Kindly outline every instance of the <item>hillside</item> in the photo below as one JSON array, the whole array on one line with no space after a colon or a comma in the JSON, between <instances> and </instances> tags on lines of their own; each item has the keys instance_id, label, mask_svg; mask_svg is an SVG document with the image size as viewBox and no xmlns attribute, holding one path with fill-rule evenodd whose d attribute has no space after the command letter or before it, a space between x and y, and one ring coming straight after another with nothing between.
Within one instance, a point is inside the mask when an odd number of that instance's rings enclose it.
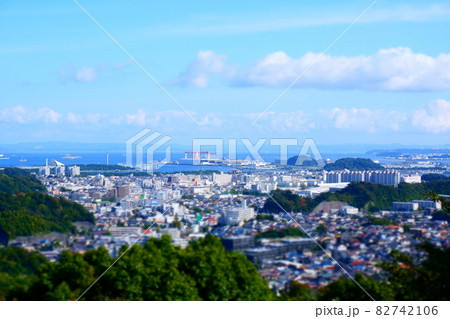
<instances>
[{"instance_id":1,"label":"hillside","mask_svg":"<svg viewBox=\"0 0 450 319\"><path fill-rule=\"evenodd\" d=\"M30 175L27 171L15 168L6 168L0 172L0 193L14 194L21 192L25 193L32 192L46 192L45 188L39 180L33 176Z\"/></svg>"},{"instance_id":2,"label":"hillside","mask_svg":"<svg viewBox=\"0 0 450 319\"><path fill-rule=\"evenodd\" d=\"M22 177L16 172L16 176L4 174L0 174L0 244L7 245L8 241L18 236L28 236L48 233L53 231L60 232L71 232L75 230L72 222L79 221L83 221L94 222L94 216L80 205L63 198L55 198L43 193L45 187L35 178L24 173Z\"/></svg>"},{"instance_id":3,"label":"hillside","mask_svg":"<svg viewBox=\"0 0 450 319\"><path fill-rule=\"evenodd\" d=\"M426 174L422 175L422 181L424 182L429 181L444 180L450 180L450 177L443 174L429 173L430 174Z\"/></svg>"},{"instance_id":4,"label":"hillside","mask_svg":"<svg viewBox=\"0 0 450 319\"><path fill-rule=\"evenodd\" d=\"M314 159L309 156L308 156L298 155L300 156L296 156L290 157L287 161L287 165L294 166L314 166L318 165L318 162Z\"/></svg>"},{"instance_id":5,"label":"hillside","mask_svg":"<svg viewBox=\"0 0 450 319\"><path fill-rule=\"evenodd\" d=\"M371 211L386 210L391 209L393 200L402 202L417 199L426 199L428 191L434 191L439 194L450 194L450 181L437 180L437 181L426 182L417 184L400 183L397 188L390 186L365 182L351 183L344 189L335 193L324 193L312 199L302 197L286 190L277 190L272 193L272 197L287 211L302 212L310 212L323 201L337 201L346 202L353 206ZM270 198L264 204L263 211L270 212L280 212L281 208Z\"/></svg>"},{"instance_id":6,"label":"hillside","mask_svg":"<svg viewBox=\"0 0 450 319\"><path fill-rule=\"evenodd\" d=\"M339 170L362 170L360 171L369 170L382 170L385 168L369 159L361 158L343 158L337 160L333 163L326 164L324 169L328 171Z\"/></svg>"}]
</instances>

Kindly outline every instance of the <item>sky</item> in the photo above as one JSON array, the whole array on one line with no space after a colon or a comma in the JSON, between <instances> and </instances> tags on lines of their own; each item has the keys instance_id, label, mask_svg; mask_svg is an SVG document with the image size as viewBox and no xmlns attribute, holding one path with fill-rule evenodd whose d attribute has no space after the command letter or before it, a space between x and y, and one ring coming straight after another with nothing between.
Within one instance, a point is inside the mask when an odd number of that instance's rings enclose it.
<instances>
[{"instance_id":1,"label":"sky","mask_svg":"<svg viewBox=\"0 0 450 319\"><path fill-rule=\"evenodd\" d=\"M77 1L101 26L97 25L73 0L0 1L0 144L31 142L83 142L122 143L145 127L173 138L174 143L190 145L192 138L249 139L255 143L259 138L313 138L318 145L347 144L394 144L431 146L449 144L450 138L450 3L446 1L378 1L333 45L338 38L373 1L139 1L93 1L81 0Z\"/></svg>"}]
</instances>

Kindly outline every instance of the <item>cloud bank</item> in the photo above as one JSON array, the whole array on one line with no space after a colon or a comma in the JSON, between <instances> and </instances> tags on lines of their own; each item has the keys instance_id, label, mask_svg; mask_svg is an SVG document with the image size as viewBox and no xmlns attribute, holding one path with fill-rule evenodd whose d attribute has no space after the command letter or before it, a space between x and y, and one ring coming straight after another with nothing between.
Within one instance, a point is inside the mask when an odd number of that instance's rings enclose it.
<instances>
[{"instance_id":1,"label":"cloud bank","mask_svg":"<svg viewBox=\"0 0 450 319\"><path fill-rule=\"evenodd\" d=\"M382 49L369 56L338 56L324 55L309 69L293 88L344 89L374 90L387 91L444 91L450 89L450 54L441 54L435 57L413 52L410 48L401 47ZM252 86L286 88L292 83L315 61L320 57L320 53L308 53L298 58L294 58L281 51L272 53L258 60L243 68L227 63L227 56L210 51L200 51L197 56L179 76L171 81L171 84L204 88L208 86L212 76L219 76L230 86Z\"/></svg>"},{"instance_id":2,"label":"cloud bank","mask_svg":"<svg viewBox=\"0 0 450 319\"><path fill-rule=\"evenodd\" d=\"M200 126L194 125L184 112L175 110L153 112L140 109L121 114L90 113L84 114L77 114L73 112L64 113L48 108L31 109L20 105L10 108L0 109L0 126L3 123L21 125L46 123L50 125L75 128L80 127L95 129L101 129L109 127L152 127L167 131L177 131L182 127L189 132L200 131L234 132L251 131L291 133L302 133L317 130L343 131L367 133L371 134L382 132L423 132L433 134L438 134L450 132L450 101L439 99L404 112L380 109L354 108L338 108L322 109L309 113L301 110L283 113L275 112L267 112L252 128L250 124L258 117L260 113L228 114L218 113L194 114Z\"/></svg>"}]
</instances>

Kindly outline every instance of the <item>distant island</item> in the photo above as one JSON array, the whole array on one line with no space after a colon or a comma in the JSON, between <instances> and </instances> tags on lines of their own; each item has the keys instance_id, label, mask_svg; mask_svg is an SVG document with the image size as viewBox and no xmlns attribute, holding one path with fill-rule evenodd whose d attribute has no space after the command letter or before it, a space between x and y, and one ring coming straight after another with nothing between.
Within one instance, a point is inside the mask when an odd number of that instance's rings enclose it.
<instances>
[{"instance_id":1,"label":"distant island","mask_svg":"<svg viewBox=\"0 0 450 319\"><path fill-rule=\"evenodd\" d=\"M290 157L287 161L287 165L294 166L314 166L318 165L318 162L314 159L309 156L299 155L300 156L296 156Z\"/></svg>"},{"instance_id":2,"label":"distant island","mask_svg":"<svg viewBox=\"0 0 450 319\"><path fill-rule=\"evenodd\" d=\"M389 157L394 157L403 155L407 154L411 155L414 154L418 155L419 154L434 154L439 153L443 154L446 159L449 153L450 155L450 148L446 147L441 147L443 148L404 148L389 150L370 150L365 153L374 155L378 156Z\"/></svg>"},{"instance_id":3,"label":"distant island","mask_svg":"<svg viewBox=\"0 0 450 319\"><path fill-rule=\"evenodd\" d=\"M367 170L384 170L384 167L379 164L374 162L370 159L362 158L343 158L337 160L333 163L326 164L324 169L328 171L339 170L358 170L362 171Z\"/></svg>"}]
</instances>

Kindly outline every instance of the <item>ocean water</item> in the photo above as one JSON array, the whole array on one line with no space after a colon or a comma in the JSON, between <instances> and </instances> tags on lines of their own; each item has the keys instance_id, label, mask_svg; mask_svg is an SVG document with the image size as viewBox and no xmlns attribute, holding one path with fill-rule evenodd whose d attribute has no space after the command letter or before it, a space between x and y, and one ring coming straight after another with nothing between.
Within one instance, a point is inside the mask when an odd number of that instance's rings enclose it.
<instances>
[{"instance_id":1,"label":"ocean water","mask_svg":"<svg viewBox=\"0 0 450 319\"><path fill-rule=\"evenodd\" d=\"M19 153L0 153L4 156L0 156L0 167L25 167L42 166L46 164L46 159L50 160L56 160L67 166L83 164L107 164L107 154L104 152L92 152L72 153L71 156L79 156L80 158L69 159L64 158L66 154L58 152L41 152ZM224 171L232 170L226 166L214 166L202 165L204 166L180 164L179 165L167 164L158 171L164 172L198 170L205 170L212 169ZM370 158L378 161L382 163L387 161L386 159L369 154L323 153L322 156L325 159L329 159L334 160L345 157L357 157ZM122 152L109 152L109 164L126 164L126 155ZM263 159L268 162L273 162L279 159L279 154L267 154L262 154ZM171 161L177 161L184 158L184 153L173 153L171 157ZM165 154L155 154L155 160L162 160ZM237 154L237 159L245 159L249 154ZM26 161L20 162L21 159ZM388 161L393 163L393 160Z\"/></svg>"}]
</instances>

